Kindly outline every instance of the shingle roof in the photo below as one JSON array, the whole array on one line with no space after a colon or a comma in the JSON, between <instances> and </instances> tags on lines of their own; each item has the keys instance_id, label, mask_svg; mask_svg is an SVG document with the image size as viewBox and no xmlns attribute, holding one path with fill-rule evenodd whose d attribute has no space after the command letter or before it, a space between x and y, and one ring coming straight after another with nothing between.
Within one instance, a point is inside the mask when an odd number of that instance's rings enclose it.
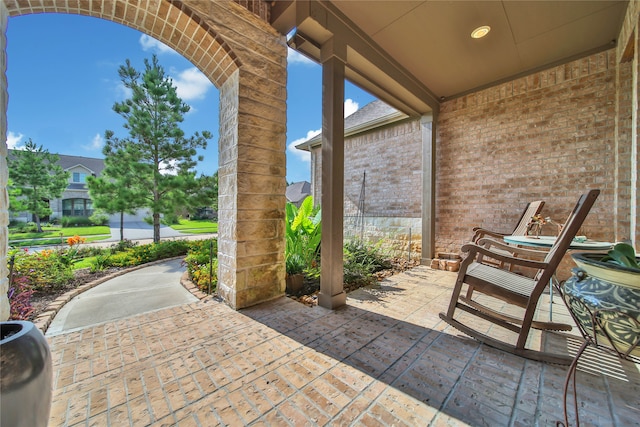
<instances>
[{"instance_id":1,"label":"shingle roof","mask_svg":"<svg viewBox=\"0 0 640 427\"><path fill-rule=\"evenodd\" d=\"M59 158L58 164L65 170L72 168L79 165L83 166L97 176L100 175L105 166L104 159L84 157L80 156L67 155L52 153L53 154L57 154ZM12 152L16 150L9 149L8 154L11 159L12 156Z\"/></svg>"},{"instance_id":2,"label":"shingle roof","mask_svg":"<svg viewBox=\"0 0 640 427\"><path fill-rule=\"evenodd\" d=\"M305 180L301 182L294 183L286 187L286 197L289 202L296 204L300 202L305 198L311 194L311 184Z\"/></svg>"},{"instance_id":3,"label":"shingle roof","mask_svg":"<svg viewBox=\"0 0 640 427\"><path fill-rule=\"evenodd\" d=\"M104 163L104 159L93 158L77 156L64 155L60 154L59 157L59 163L62 168L66 170L79 165L83 166L93 172L96 176L100 175L105 166Z\"/></svg>"},{"instance_id":4,"label":"shingle roof","mask_svg":"<svg viewBox=\"0 0 640 427\"><path fill-rule=\"evenodd\" d=\"M393 122L404 119L408 116L398 110L379 100L375 100L345 118L344 124L345 130L345 136L351 135L371 129ZM303 150L309 150L309 147L321 144L322 138L322 133L310 138L295 147Z\"/></svg>"}]
</instances>

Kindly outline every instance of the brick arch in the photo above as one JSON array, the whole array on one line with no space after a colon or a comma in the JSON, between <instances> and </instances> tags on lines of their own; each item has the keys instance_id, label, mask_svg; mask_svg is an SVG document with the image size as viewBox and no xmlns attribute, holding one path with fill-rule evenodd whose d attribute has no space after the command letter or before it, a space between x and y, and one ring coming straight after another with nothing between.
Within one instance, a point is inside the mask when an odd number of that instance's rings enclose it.
<instances>
[{"instance_id":1,"label":"brick arch","mask_svg":"<svg viewBox=\"0 0 640 427\"><path fill-rule=\"evenodd\" d=\"M0 138L0 220L0 320L6 320L9 316L7 253L8 196L6 187L8 178L6 134L7 130L6 113L8 105L6 70L6 30L9 16L48 12L76 14L102 18L134 28L156 38L179 52L205 74L220 90L219 155L219 178L218 293L228 305L237 309L246 307L284 295L284 223L286 176L286 82L287 49L284 37L268 24L269 3L263 0L202 1L198 0L150 0L138 3L134 0L51 0L47 2L22 0L0 0Z\"/></svg>"},{"instance_id":2,"label":"brick arch","mask_svg":"<svg viewBox=\"0 0 640 427\"><path fill-rule=\"evenodd\" d=\"M64 0L55 0L36 4L25 2L5 2L9 16L17 16L38 13L64 13L101 18L130 27L157 39L173 49L190 61L219 89L230 76L240 68L240 61L220 35L215 32L211 27L185 5L179 1L151 1L142 3L132 0L119 0L112 2L89 1L85 2L72 2Z\"/></svg>"}]
</instances>

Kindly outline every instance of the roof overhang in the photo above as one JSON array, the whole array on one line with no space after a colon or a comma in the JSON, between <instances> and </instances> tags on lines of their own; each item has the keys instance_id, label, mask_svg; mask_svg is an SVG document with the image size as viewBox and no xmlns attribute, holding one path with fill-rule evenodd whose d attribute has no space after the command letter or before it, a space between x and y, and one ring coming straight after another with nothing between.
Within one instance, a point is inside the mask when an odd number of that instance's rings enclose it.
<instances>
[{"instance_id":1,"label":"roof overhang","mask_svg":"<svg viewBox=\"0 0 640 427\"><path fill-rule=\"evenodd\" d=\"M439 108L438 100L424 85L405 71L403 67L381 49L331 3L315 1L284 1L274 2L272 9L272 25L284 34L289 34L288 45L316 62L322 63L321 47L330 41L344 43L346 52L345 65L345 76L349 81L374 95L388 104L409 115L416 116L431 114Z\"/></svg>"}]
</instances>

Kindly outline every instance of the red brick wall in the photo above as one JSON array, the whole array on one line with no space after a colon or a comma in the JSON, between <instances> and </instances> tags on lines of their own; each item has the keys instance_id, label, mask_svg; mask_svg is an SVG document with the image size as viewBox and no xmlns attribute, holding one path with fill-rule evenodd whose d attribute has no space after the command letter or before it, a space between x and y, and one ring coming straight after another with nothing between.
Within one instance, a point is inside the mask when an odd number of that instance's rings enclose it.
<instances>
[{"instance_id":1,"label":"red brick wall","mask_svg":"<svg viewBox=\"0 0 640 427\"><path fill-rule=\"evenodd\" d=\"M615 147L616 83L615 50L610 50L443 103L437 123L436 251L456 252L471 236L471 227L480 226L504 232L510 232L528 200L543 199L546 203L543 214L555 220L564 221L582 192L597 187L602 191L579 233L594 239L613 241L615 232L613 206L616 177ZM544 230L550 235L553 228Z\"/></svg>"}]
</instances>

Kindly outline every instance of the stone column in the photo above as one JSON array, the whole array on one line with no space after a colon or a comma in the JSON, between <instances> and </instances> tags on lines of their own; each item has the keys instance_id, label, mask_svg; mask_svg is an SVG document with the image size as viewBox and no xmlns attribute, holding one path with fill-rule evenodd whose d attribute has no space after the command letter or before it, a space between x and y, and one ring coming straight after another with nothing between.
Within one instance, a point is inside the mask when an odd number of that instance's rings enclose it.
<instances>
[{"instance_id":1,"label":"stone column","mask_svg":"<svg viewBox=\"0 0 640 427\"><path fill-rule=\"evenodd\" d=\"M4 321L8 320L10 313L10 307L7 294L9 281L8 278L7 256L8 248L8 227L9 219L7 182L8 184L7 147L7 117L8 99L6 69L6 33L8 18L8 13L4 2L0 2L0 108L2 108L2 113L0 116L0 136L1 140L0 145L0 321Z\"/></svg>"},{"instance_id":2,"label":"stone column","mask_svg":"<svg viewBox=\"0 0 640 427\"><path fill-rule=\"evenodd\" d=\"M321 49L323 87L322 98L322 190L321 198L322 214L321 269L321 287L318 301L320 306L333 309L346 304L346 294L343 287L343 246L344 140L344 85L346 46L336 44L334 39L330 39Z\"/></svg>"},{"instance_id":3,"label":"stone column","mask_svg":"<svg viewBox=\"0 0 640 427\"><path fill-rule=\"evenodd\" d=\"M260 97L256 87L260 82L254 75L241 69L228 79L220 89L219 189L218 266L218 293L233 309L239 309L282 296L285 289L285 269L284 260L285 230L284 216L286 199L285 152L285 133L286 109L284 97Z\"/></svg>"},{"instance_id":4,"label":"stone column","mask_svg":"<svg viewBox=\"0 0 640 427\"><path fill-rule=\"evenodd\" d=\"M423 157L422 166L423 167L422 174L423 178L422 187L422 264L429 264L435 255L435 189L436 163L435 159L436 153L435 141L436 141L433 116L423 116L421 119Z\"/></svg>"}]
</instances>

